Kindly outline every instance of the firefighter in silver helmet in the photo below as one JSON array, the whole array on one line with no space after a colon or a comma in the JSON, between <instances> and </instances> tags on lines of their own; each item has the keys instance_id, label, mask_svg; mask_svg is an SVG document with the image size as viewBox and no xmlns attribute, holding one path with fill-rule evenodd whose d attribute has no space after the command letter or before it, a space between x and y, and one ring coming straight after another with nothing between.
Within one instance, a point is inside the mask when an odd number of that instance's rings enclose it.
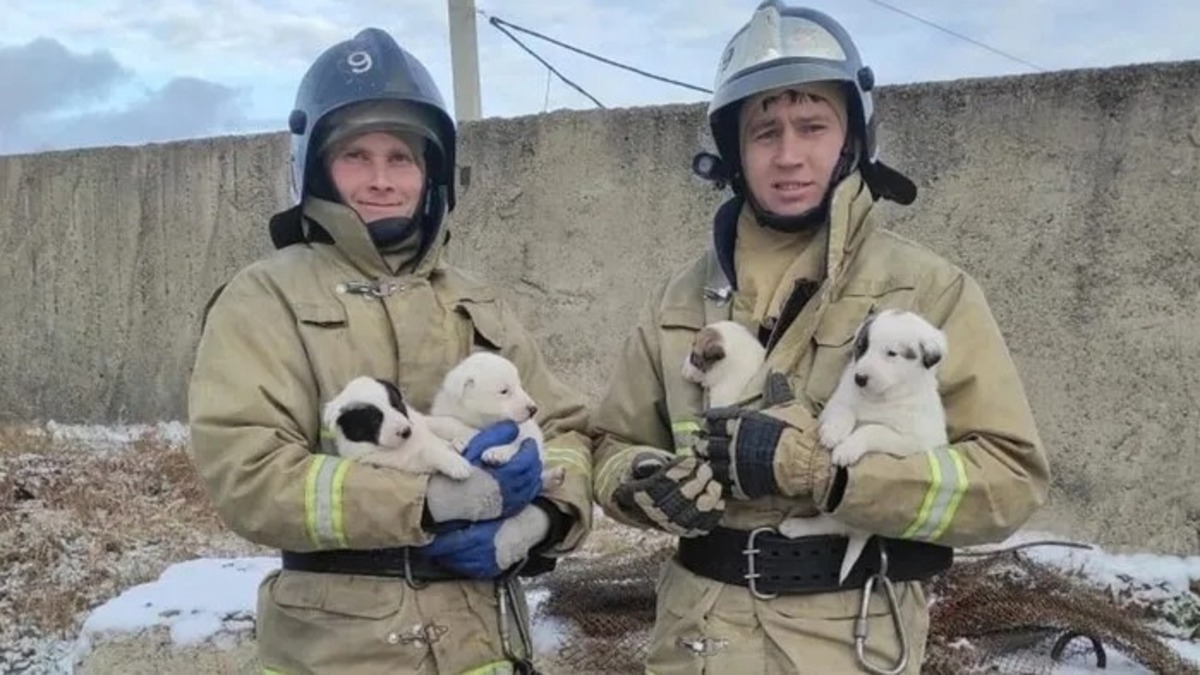
<instances>
[{"instance_id":1,"label":"firefighter in silver helmet","mask_svg":"<svg viewBox=\"0 0 1200 675\"><path fill-rule=\"evenodd\" d=\"M767 673L919 672L930 625L922 582L951 564L952 547L1002 540L1027 520L1046 498L1050 471L1023 385L983 293L974 278L936 254L879 226L877 199L909 204L917 197L914 182L879 159L872 94L874 79L845 30L825 13L766 0L722 52L708 116L718 154L697 156L696 172L732 188L733 196L716 210L709 249L653 290L620 353L608 389L593 415L595 498L609 516L629 525L678 535L678 554L664 564L657 587L657 610L646 667L650 673ZM869 313L889 307L918 312L945 332L951 346L938 374L951 444L901 459L880 448L845 469L831 464L829 450L818 443L815 420L834 389L853 348L855 331ZM707 323L730 318L753 331L768 350L766 367L739 406L709 409L699 388L681 377L695 334ZM845 536L784 537L775 529L784 518L824 513L875 535L844 583L838 583Z\"/></svg>"}]
</instances>

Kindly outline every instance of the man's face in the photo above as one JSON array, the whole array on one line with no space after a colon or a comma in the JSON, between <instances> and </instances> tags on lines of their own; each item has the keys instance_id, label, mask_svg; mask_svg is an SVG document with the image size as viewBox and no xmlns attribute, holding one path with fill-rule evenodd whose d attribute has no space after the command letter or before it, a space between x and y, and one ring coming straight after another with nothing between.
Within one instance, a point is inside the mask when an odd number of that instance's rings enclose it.
<instances>
[{"instance_id":1,"label":"man's face","mask_svg":"<svg viewBox=\"0 0 1200 675\"><path fill-rule=\"evenodd\" d=\"M800 215L819 205L828 189L844 143L846 132L833 105L824 99L790 91L786 91L776 96L752 103L742 114L742 153L744 174L748 186L762 207L773 213L784 216Z\"/></svg>"},{"instance_id":2,"label":"man's face","mask_svg":"<svg viewBox=\"0 0 1200 675\"><path fill-rule=\"evenodd\" d=\"M368 223L385 218L410 217L414 214L421 198L424 176L421 168L409 146L397 137L384 132L372 132L348 140L335 149L331 158L329 170L333 182L343 202L355 210L364 222Z\"/></svg>"}]
</instances>

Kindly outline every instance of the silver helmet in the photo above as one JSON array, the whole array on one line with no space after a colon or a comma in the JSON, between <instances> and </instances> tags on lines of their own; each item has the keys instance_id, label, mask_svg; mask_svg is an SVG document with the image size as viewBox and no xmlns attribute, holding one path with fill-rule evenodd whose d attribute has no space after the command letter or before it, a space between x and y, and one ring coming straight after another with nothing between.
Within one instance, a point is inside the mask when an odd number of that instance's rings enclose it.
<instances>
[{"instance_id":1,"label":"silver helmet","mask_svg":"<svg viewBox=\"0 0 1200 675\"><path fill-rule=\"evenodd\" d=\"M859 145L852 149L856 160L845 171L858 168L874 194L904 204L912 203L916 195L916 187L910 179L880 162L878 155L875 112L871 93L875 84L873 71L863 63L855 44L842 26L830 16L810 8L788 6L780 0L763 0L747 23L731 37L719 61L708 115L712 136L720 156L718 172L738 194L744 194L737 122L741 104L753 95L787 86L822 81L840 82L845 88L850 139ZM701 173L714 170L713 157L702 163L698 157L696 168Z\"/></svg>"}]
</instances>

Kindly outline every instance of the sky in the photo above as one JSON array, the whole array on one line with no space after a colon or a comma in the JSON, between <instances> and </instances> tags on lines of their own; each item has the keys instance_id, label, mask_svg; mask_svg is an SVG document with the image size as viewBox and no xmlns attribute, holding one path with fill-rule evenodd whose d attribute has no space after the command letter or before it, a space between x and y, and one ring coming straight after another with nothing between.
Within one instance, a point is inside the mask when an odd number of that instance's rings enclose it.
<instances>
[{"instance_id":1,"label":"sky","mask_svg":"<svg viewBox=\"0 0 1200 675\"><path fill-rule=\"evenodd\" d=\"M155 4L137 0L7 0L0 35L0 155L110 145L134 145L210 136L283 131L300 77L320 51L368 26L384 28L426 64L450 107L454 105L446 0L171 0ZM1194 27L1200 24L1200 3L1193 0L1145 0L1137 12L1127 0L1005 0L999 3L946 0L811 0L809 5L835 16L850 32L881 85L1200 58ZM510 117L560 109L592 109L596 104L557 78L485 18L493 16L616 61L703 88L711 88L717 59L730 36L749 18L759 0L476 0L483 117ZM516 37L609 108L704 101L707 94L653 80L593 60L517 31ZM970 38L955 37L918 19Z\"/></svg>"}]
</instances>

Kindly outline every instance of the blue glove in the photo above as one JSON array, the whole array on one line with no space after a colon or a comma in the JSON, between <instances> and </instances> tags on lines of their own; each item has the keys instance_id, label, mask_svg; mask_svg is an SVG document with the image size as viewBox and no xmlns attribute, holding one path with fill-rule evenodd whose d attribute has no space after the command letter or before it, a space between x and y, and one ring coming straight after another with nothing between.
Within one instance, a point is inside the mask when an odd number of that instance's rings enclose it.
<instances>
[{"instance_id":1,"label":"blue glove","mask_svg":"<svg viewBox=\"0 0 1200 675\"><path fill-rule=\"evenodd\" d=\"M423 554L436 563L470 578L494 578L527 556L530 549L543 541L549 532L550 522L549 516L539 506L529 505L511 518L473 523L463 528L437 534L431 543L421 548Z\"/></svg>"},{"instance_id":2,"label":"blue glove","mask_svg":"<svg viewBox=\"0 0 1200 675\"><path fill-rule=\"evenodd\" d=\"M472 522L488 521L510 516L527 506L541 491L542 462L536 442L532 439L523 440L518 451L507 463L497 466L482 463L481 456L489 448L511 444L518 438L518 426L510 421L504 421L483 429L475 435L464 450L463 455L473 466L472 472L465 480L456 480L440 474L430 476L426 494L426 507L432 527L426 528L439 530L460 527Z\"/></svg>"},{"instance_id":3,"label":"blue glove","mask_svg":"<svg viewBox=\"0 0 1200 675\"><path fill-rule=\"evenodd\" d=\"M502 503L500 517L505 518L519 511L529 504L541 492L543 464L536 441L531 437L521 441L518 452L507 462L498 466L486 465L481 462L481 457L485 451L493 447L509 444L516 440L519 432L517 424L506 419L483 429L474 436L462 453L464 458L490 474L498 484Z\"/></svg>"}]
</instances>

